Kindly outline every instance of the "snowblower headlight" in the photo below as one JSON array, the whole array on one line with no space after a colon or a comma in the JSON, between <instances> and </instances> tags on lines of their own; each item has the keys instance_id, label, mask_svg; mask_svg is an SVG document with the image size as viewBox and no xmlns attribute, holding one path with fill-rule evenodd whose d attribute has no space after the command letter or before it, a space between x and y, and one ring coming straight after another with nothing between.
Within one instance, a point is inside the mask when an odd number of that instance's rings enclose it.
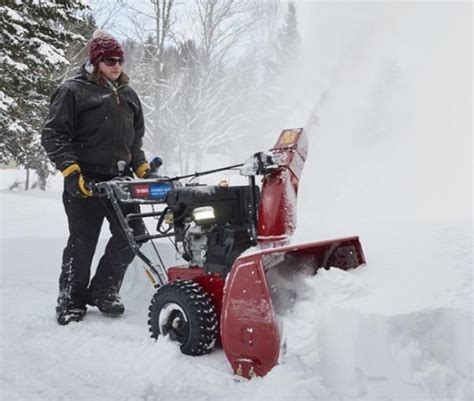
<instances>
[{"instance_id":1,"label":"snowblower headlight","mask_svg":"<svg viewBox=\"0 0 474 401\"><path fill-rule=\"evenodd\" d=\"M203 207L195 208L193 211L193 218L196 224L209 224L214 222L215 220L215 215L214 208L210 206L205 206Z\"/></svg>"}]
</instances>

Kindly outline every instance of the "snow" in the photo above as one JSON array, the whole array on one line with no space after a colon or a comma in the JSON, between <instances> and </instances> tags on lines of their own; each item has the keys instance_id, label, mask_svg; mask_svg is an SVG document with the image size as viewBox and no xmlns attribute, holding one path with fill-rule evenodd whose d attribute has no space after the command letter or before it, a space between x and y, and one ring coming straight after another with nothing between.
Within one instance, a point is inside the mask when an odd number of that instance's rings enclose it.
<instances>
[{"instance_id":1,"label":"snow","mask_svg":"<svg viewBox=\"0 0 474 401\"><path fill-rule=\"evenodd\" d=\"M18 70L25 70L29 67L27 65L13 61L10 57L5 55L6 56L0 57L0 62L7 64L8 64L12 67Z\"/></svg>"},{"instance_id":2,"label":"snow","mask_svg":"<svg viewBox=\"0 0 474 401\"><path fill-rule=\"evenodd\" d=\"M15 106L16 102L2 91L0 91L0 109L1 111L5 111L8 110L9 107Z\"/></svg>"},{"instance_id":3,"label":"snow","mask_svg":"<svg viewBox=\"0 0 474 401\"><path fill-rule=\"evenodd\" d=\"M310 136L310 148L298 194L298 224L293 243L359 234L368 265L346 272L331 268L314 276L302 275L286 285L298 291L298 302L278 316L283 349L279 364L265 377L247 381L234 376L221 348L215 349L210 355L194 358L182 355L168 339L150 340L147 325L147 308L154 291L143 272L139 261L132 262L121 290L127 313L119 318L107 318L91 307L83 322L58 327L54 314L61 255L67 236L67 224L61 201L61 175L53 177L47 191L7 190L14 182L23 180L24 171L0 170L1 239L0 322L0 399L5 401L54 400L318 400L474 400L472 225L472 64L466 57L471 55L471 5L395 3L377 4L307 3L301 15L314 37L328 40L311 42L318 60L308 60L307 91L299 100L287 127L304 125ZM168 241L157 244L168 265L179 264ZM104 227L93 266L105 247L108 229Z\"/></svg>"},{"instance_id":4,"label":"snow","mask_svg":"<svg viewBox=\"0 0 474 401\"><path fill-rule=\"evenodd\" d=\"M14 10L10 8L5 8L4 11L8 16L10 18L15 21L20 22L24 21L23 20L20 14L18 13Z\"/></svg>"},{"instance_id":5,"label":"snow","mask_svg":"<svg viewBox=\"0 0 474 401\"><path fill-rule=\"evenodd\" d=\"M63 51L43 42L39 41L37 41L39 45L38 49L38 53L39 53L46 58L45 59L48 63L53 64L63 63L67 64L69 63L62 53L63 53Z\"/></svg>"},{"instance_id":6,"label":"snow","mask_svg":"<svg viewBox=\"0 0 474 401\"><path fill-rule=\"evenodd\" d=\"M300 288L300 298L292 310L282 317L281 330L286 350L277 366L265 377L246 382L234 377L222 350L218 348L208 356L193 358L181 355L176 347L163 338L156 343L148 337L147 308L153 292L138 262L134 262L127 273L122 294L128 310L122 318L107 318L91 307L84 321L60 328L55 321L54 309L61 252L66 238L66 223L60 200L60 190L17 192L3 190L0 194L2 208L1 351L2 357L1 384L3 400L156 400L203 399L247 400L342 399L471 399L472 369L472 220L439 222L435 221L400 223L389 231L382 225L376 224L359 228L368 262L364 267L348 272L332 269L320 272L314 277L303 276L293 284ZM160 246L169 262L173 264L173 251L163 242ZM104 249L104 237L100 243L98 254Z\"/></svg>"}]
</instances>

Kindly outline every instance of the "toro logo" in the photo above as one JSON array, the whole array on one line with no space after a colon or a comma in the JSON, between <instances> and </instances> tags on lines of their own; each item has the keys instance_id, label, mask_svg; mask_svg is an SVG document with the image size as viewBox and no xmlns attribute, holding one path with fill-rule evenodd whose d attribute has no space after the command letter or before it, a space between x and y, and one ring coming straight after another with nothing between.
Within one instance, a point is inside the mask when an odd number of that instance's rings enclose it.
<instances>
[{"instance_id":1,"label":"toro logo","mask_svg":"<svg viewBox=\"0 0 474 401\"><path fill-rule=\"evenodd\" d=\"M149 186L146 184L143 184L139 185L134 185L132 188L132 192L134 197L141 198L147 198L149 195Z\"/></svg>"}]
</instances>

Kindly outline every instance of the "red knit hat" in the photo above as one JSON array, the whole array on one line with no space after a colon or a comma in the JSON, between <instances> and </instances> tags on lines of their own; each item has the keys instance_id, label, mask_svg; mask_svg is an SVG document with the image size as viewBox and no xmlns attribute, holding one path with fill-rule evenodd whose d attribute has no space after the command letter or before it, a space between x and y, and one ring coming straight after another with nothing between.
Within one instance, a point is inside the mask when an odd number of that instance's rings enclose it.
<instances>
[{"instance_id":1,"label":"red knit hat","mask_svg":"<svg viewBox=\"0 0 474 401\"><path fill-rule=\"evenodd\" d=\"M124 58L124 52L123 48L119 42L112 36L103 30L96 30L93 35L92 39L89 46L89 57L91 64L95 66L99 64L99 62L105 58L112 57L117 57Z\"/></svg>"}]
</instances>

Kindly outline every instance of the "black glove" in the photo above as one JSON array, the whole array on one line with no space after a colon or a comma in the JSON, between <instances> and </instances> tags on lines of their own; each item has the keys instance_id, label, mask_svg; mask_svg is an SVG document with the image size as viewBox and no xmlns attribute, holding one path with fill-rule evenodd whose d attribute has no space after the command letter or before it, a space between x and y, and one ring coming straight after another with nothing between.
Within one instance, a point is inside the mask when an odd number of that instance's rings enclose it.
<instances>
[{"instance_id":1,"label":"black glove","mask_svg":"<svg viewBox=\"0 0 474 401\"><path fill-rule=\"evenodd\" d=\"M70 174L65 177L65 188L68 194L76 198L85 198L92 197L93 193L91 189L85 180L83 175L77 170Z\"/></svg>"}]
</instances>

